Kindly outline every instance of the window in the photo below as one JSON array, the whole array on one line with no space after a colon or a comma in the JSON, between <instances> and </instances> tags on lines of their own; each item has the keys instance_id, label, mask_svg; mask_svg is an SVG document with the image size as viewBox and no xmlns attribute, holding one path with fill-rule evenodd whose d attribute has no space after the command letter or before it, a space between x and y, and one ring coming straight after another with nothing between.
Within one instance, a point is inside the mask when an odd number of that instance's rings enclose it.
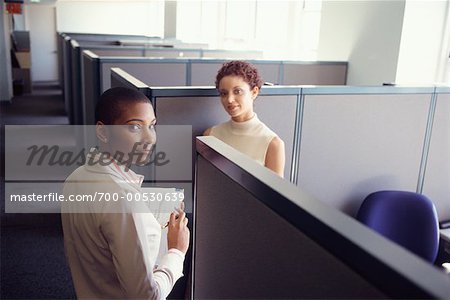
<instances>
[{"instance_id":1,"label":"window","mask_svg":"<svg viewBox=\"0 0 450 300\"><path fill-rule=\"evenodd\" d=\"M258 0L236 1L204 1L177 1L177 38L185 42L206 43L212 48L248 50L255 50L264 51L264 58L273 59L316 60L320 29L320 21L322 4L322 0L282 1L268 1Z\"/></svg>"}]
</instances>

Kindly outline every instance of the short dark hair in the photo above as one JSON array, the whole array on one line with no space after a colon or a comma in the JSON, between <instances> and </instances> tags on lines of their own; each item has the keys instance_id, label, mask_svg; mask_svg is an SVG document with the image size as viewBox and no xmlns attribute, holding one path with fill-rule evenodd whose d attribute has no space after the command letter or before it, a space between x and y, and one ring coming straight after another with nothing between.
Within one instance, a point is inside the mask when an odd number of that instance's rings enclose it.
<instances>
[{"instance_id":1,"label":"short dark hair","mask_svg":"<svg viewBox=\"0 0 450 300\"><path fill-rule=\"evenodd\" d=\"M122 113L123 109L126 109L126 105L138 103L147 103L151 104L150 100L142 93L140 91L129 88L121 87L115 87L107 90L101 95L95 109L95 123L100 121L106 125L112 125L119 118Z\"/></svg>"},{"instance_id":2,"label":"short dark hair","mask_svg":"<svg viewBox=\"0 0 450 300\"><path fill-rule=\"evenodd\" d=\"M259 88L261 88L263 82L255 66L247 62L243 61L230 61L223 64L220 70L218 71L215 83L217 89L221 79L226 76L237 76L242 77L245 82L249 84L250 88L252 89L256 86Z\"/></svg>"}]
</instances>

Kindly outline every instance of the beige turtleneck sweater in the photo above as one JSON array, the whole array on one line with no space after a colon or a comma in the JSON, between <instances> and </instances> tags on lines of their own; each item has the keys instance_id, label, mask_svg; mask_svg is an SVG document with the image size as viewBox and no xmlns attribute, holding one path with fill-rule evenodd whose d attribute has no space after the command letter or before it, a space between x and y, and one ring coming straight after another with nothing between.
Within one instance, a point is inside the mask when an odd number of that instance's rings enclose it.
<instances>
[{"instance_id":1,"label":"beige turtleneck sweater","mask_svg":"<svg viewBox=\"0 0 450 300\"><path fill-rule=\"evenodd\" d=\"M260 121L255 113L251 119L243 122L236 122L231 119L227 122L212 127L210 134L228 144L237 150L249 156L261 164L265 166L265 159L268 147L273 138L277 136L273 131L268 128L265 124Z\"/></svg>"}]
</instances>

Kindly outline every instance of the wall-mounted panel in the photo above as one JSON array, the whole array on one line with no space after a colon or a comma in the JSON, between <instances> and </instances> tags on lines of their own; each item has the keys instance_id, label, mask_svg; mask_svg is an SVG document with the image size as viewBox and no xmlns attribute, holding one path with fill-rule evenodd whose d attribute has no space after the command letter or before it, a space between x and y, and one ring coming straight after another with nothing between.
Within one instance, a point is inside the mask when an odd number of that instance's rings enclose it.
<instances>
[{"instance_id":1,"label":"wall-mounted panel","mask_svg":"<svg viewBox=\"0 0 450 300\"><path fill-rule=\"evenodd\" d=\"M146 63L116 62L118 63L110 62L106 62L101 65L102 75L102 92L111 87L110 78L110 68L114 67L118 67L150 86L186 86L186 63Z\"/></svg>"},{"instance_id":2,"label":"wall-mounted panel","mask_svg":"<svg viewBox=\"0 0 450 300\"><path fill-rule=\"evenodd\" d=\"M215 80L218 70L221 68L222 64L221 62L214 62L209 63L197 62L192 62L191 67L191 84L194 86L215 86Z\"/></svg>"},{"instance_id":3,"label":"wall-mounted panel","mask_svg":"<svg viewBox=\"0 0 450 300\"><path fill-rule=\"evenodd\" d=\"M261 77L263 82L269 82L275 84L284 84L280 82L279 83L280 73L279 75L280 69L280 65L279 61L274 63L254 63L255 67L258 69L258 73L259 73Z\"/></svg>"},{"instance_id":4,"label":"wall-mounted panel","mask_svg":"<svg viewBox=\"0 0 450 300\"><path fill-rule=\"evenodd\" d=\"M97 55L102 57L104 56L109 57L107 56L122 57L143 57L144 55L144 49L122 49L119 48L115 49L92 49L91 51L95 53Z\"/></svg>"},{"instance_id":5,"label":"wall-mounted panel","mask_svg":"<svg viewBox=\"0 0 450 300\"><path fill-rule=\"evenodd\" d=\"M174 58L184 57L189 58L200 58L201 56L201 50L190 50L184 49L186 50L180 49L176 50L170 49L146 49L145 52L145 56L148 57L153 57Z\"/></svg>"},{"instance_id":6,"label":"wall-mounted panel","mask_svg":"<svg viewBox=\"0 0 450 300\"><path fill-rule=\"evenodd\" d=\"M303 64L289 63L289 62L284 64L283 84L286 85L346 85L347 64L317 63Z\"/></svg>"},{"instance_id":7,"label":"wall-mounted panel","mask_svg":"<svg viewBox=\"0 0 450 300\"><path fill-rule=\"evenodd\" d=\"M191 65L191 85L196 86L214 86L217 73L222 66L223 62L208 62L194 61ZM251 62L258 70L263 82L270 82L275 84L279 84L279 63L276 62L272 63L263 63Z\"/></svg>"},{"instance_id":8,"label":"wall-mounted panel","mask_svg":"<svg viewBox=\"0 0 450 300\"><path fill-rule=\"evenodd\" d=\"M223 108L218 97L157 97L155 108L157 120L159 125L193 125L193 133L195 136L199 135L203 135L204 130L219 123L227 121L229 117Z\"/></svg>"},{"instance_id":9,"label":"wall-mounted panel","mask_svg":"<svg viewBox=\"0 0 450 300\"><path fill-rule=\"evenodd\" d=\"M206 50L204 51L203 52L203 57L208 58L232 59L245 59L250 60L257 59L261 59L263 58L263 54L262 52L254 51L243 51L221 50Z\"/></svg>"},{"instance_id":10,"label":"wall-mounted panel","mask_svg":"<svg viewBox=\"0 0 450 300\"><path fill-rule=\"evenodd\" d=\"M255 112L258 114L258 118L279 136L285 142L285 154L286 160L285 165L284 178L289 179L289 175L291 171L292 158L294 143L295 122L296 118L297 99L297 95L276 95L274 96L259 96L255 103Z\"/></svg>"},{"instance_id":11,"label":"wall-mounted panel","mask_svg":"<svg viewBox=\"0 0 450 300\"><path fill-rule=\"evenodd\" d=\"M298 181L298 186L316 197L350 215L355 215L363 199L369 194L378 190L394 189L416 191L431 94L363 94L351 94L347 95L305 95L304 113L301 139Z\"/></svg>"},{"instance_id":12,"label":"wall-mounted panel","mask_svg":"<svg viewBox=\"0 0 450 300\"><path fill-rule=\"evenodd\" d=\"M436 207L438 215L440 221L446 220L450 220L450 94L438 94L430 145L430 146L424 182L423 193L433 201Z\"/></svg>"}]
</instances>

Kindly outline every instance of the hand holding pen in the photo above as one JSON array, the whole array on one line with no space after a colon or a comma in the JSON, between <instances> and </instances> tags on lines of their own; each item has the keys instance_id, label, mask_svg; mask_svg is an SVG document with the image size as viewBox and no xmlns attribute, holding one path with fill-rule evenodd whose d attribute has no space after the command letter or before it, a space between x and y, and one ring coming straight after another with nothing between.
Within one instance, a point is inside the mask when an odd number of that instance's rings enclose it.
<instances>
[{"instance_id":1,"label":"hand holding pen","mask_svg":"<svg viewBox=\"0 0 450 300\"><path fill-rule=\"evenodd\" d=\"M180 215L180 214L184 212L185 205L184 202L181 202L179 207L177 208L175 208L175 210L178 214L175 216L175 220L178 220ZM163 228L163 229L168 227L170 221L167 221L165 225L161 227Z\"/></svg>"},{"instance_id":2,"label":"hand holding pen","mask_svg":"<svg viewBox=\"0 0 450 300\"><path fill-rule=\"evenodd\" d=\"M171 212L170 219L164 227L168 227L167 240L168 238L168 249L174 248L179 250L184 253L186 253L189 246L189 242L190 232L187 226L188 220L184 211L184 203L182 203L179 208L176 209L176 212Z\"/></svg>"}]
</instances>

